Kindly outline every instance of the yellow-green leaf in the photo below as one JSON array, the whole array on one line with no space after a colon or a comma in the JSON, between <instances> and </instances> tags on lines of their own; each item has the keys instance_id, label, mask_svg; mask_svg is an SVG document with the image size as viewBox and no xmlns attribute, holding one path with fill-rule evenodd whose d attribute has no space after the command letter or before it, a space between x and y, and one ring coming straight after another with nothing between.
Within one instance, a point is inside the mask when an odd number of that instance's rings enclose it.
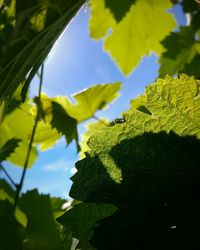
<instances>
[{"instance_id":1,"label":"yellow-green leaf","mask_svg":"<svg viewBox=\"0 0 200 250\"><path fill-rule=\"evenodd\" d=\"M100 84L89 88L73 96L76 101L76 104L72 106L70 112L69 110L69 114L73 117L76 118L78 122L80 122L92 117L93 117L96 112L96 111L101 110L106 108L108 103L112 101L119 95L118 92L119 91L121 87L121 83L117 82L118 83L110 84Z\"/></svg>"},{"instance_id":2,"label":"yellow-green leaf","mask_svg":"<svg viewBox=\"0 0 200 250\"><path fill-rule=\"evenodd\" d=\"M95 18L95 14L98 10L102 17L101 24L106 22L107 32L110 28L112 33L105 38L104 49L108 52L115 61L123 73L126 75L130 74L132 70L136 67L142 58L144 56L154 52L158 55L164 50L160 42L177 26L172 14L166 11L172 6L171 1L167 0L160 1L154 0L139 0L134 3L121 21L115 25L110 25L113 16L109 10L104 7L97 9L99 5L103 5L104 0L98 0L98 6L96 1L91 1L92 16L90 23L90 30L92 38L98 38L102 37L106 34L104 25L100 24L99 18ZM98 27L102 31L100 35L95 33L91 27Z\"/></svg>"},{"instance_id":3,"label":"yellow-green leaf","mask_svg":"<svg viewBox=\"0 0 200 250\"><path fill-rule=\"evenodd\" d=\"M13 163L20 166L24 166L25 161L28 149L30 136L32 132L33 123L33 119L30 113L29 112L30 107L28 103L24 103L13 111L7 115L5 117L3 121L0 125L0 147L2 147L5 143L7 141L17 136L17 138L21 140L18 145L19 145L16 149L14 153L6 160L8 160ZM29 167L32 165L35 160L37 156L37 153L35 148L33 147L31 151L29 162Z\"/></svg>"}]
</instances>

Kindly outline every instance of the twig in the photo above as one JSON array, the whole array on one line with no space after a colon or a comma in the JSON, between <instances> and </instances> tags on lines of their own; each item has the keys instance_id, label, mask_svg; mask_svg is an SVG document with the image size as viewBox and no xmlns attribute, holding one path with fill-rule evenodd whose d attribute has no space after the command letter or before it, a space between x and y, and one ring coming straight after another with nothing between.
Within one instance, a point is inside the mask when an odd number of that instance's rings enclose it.
<instances>
[{"instance_id":1,"label":"twig","mask_svg":"<svg viewBox=\"0 0 200 250\"><path fill-rule=\"evenodd\" d=\"M15 188L17 189L17 185L7 171L0 162L0 167L4 173L10 181Z\"/></svg>"},{"instance_id":2,"label":"twig","mask_svg":"<svg viewBox=\"0 0 200 250\"><path fill-rule=\"evenodd\" d=\"M108 124L101 119L94 115L93 116L94 120L95 119L103 125L107 127L108 127Z\"/></svg>"},{"instance_id":3,"label":"twig","mask_svg":"<svg viewBox=\"0 0 200 250\"><path fill-rule=\"evenodd\" d=\"M37 128L38 122L40 118L40 115L38 111L36 116L35 121L32 132L30 140L27 154L23 170L20 181L19 185L17 187L14 206L16 208L19 198L20 193L22 189L28 165L31 151L33 145L35 133ZM38 94L39 100L40 102L41 98L41 92L43 80L44 64L44 62L41 66L41 74Z\"/></svg>"}]
</instances>

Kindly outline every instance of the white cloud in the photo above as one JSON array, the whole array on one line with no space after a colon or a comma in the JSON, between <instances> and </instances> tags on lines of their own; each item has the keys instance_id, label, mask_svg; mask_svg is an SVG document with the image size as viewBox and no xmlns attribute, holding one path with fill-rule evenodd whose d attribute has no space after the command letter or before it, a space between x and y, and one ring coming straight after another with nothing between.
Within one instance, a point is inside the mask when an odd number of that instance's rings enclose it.
<instances>
[{"instance_id":1,"label":"white cloud","mask_svg":"<svg viewBox=\"0 0 200 250\"><path fill-rule=\"evenodd\" d=\"M75 162L71 160L67 161L63 159L61 159L52 163L46 164L42 166L42 170L45 171L51 171L51 172L63 170L64 172L68 172L71 169L74 167Z\"/></svg>"}]
</instances>

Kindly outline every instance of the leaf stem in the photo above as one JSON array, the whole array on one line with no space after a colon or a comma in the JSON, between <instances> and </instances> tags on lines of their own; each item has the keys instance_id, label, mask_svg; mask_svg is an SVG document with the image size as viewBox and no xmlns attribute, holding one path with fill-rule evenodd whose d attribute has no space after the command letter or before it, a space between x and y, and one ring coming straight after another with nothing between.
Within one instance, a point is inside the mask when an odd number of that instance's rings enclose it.
<instances>
[{"instance_id":1,"label":"leaf stem","mask_svg":"<svg viewBox=\"0 0 200 250\"><path fill-rule=\"evenodd\" d=\"M17 185L7 171L1 163L0 162L0 167L4 173L10 181L15 188L17 189Z\"/></svg>"},{"instance_id":2,"label":"leaf stem","mask_svg":"<svg viewBox=\"0 0 200 250\"><path fill-rule=\"evenodd\" d=\"M40 114L37 110L37 114L35 120L35 121L32 132L29 144L28 151L27 153L25 162L23 170L20 181L19 185L17 185L17 187L14 206L16 208L23 185L28 165L31 152L34 140L35 133L37 128L38 122L40 118ZM41 93L43 80L44 64L45 63L42 63L41 68L39 89L38 92L39 101L41 101Z\"/></svg>"},{"instance_id":3,"label":"leaf stem","mask_svg":"<svg viewBox=\"0 0 200 250\"><path fill-rule=\"evenodd\" d=\"M93 115L93 118L99 122L103 125L107 127L108 127L108 124L101 119L99 118L95 115Z\"/></svg>"}]
</instances>

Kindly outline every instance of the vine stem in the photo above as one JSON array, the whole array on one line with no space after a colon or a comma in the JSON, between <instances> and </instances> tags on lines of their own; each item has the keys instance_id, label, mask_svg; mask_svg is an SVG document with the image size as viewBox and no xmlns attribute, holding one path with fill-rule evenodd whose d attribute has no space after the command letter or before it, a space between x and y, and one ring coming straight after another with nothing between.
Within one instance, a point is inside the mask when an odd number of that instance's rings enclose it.
<instances>
[{"instance_id":1,"label":"vine stem","mask_svg":"<svg viewBox=\"0 0 200 250\"><path fill-rule=\"evenodd\" d=\"M99 118L95 115L93 115L93 118L99 122L103 125L107 127L109 125L105 123L107 122L105 122L101 119Z\"/></svg>"},{"instance_id":2,"label":"vine stem","mask_svg":"<svg viewBox=\"0 0 200 250\"><path fill-rule=\"evenodd\" d=\"M17 188L17 185L14 181L10 175L6 170L2 164L0 162L0 167L1 169L10 181L15 188Z\"/></svg>"},{"instance_id":3,"label":"vine stem","mask_svg":"<svg viewBox=\"0 0 200 250\"><path fill-rule=\"evenodd\" d=\"M36 116L34 125L32 131L30 140L28 149L24 166L20 181L20 183L15 187L17 187L15 199L14 206L16 208L19 199L20 193L22 189L26 173L28 165L31 152L32 147L33 145L35 133L37 128L38 122L40 118L40 114L38 110L37 109L37 114ZM41 93L43 80L44 64L45 63L42 63L41 68L40 79L39 88L38 92L39 102L41 102Z\"/></svg>"}]
</instances>

